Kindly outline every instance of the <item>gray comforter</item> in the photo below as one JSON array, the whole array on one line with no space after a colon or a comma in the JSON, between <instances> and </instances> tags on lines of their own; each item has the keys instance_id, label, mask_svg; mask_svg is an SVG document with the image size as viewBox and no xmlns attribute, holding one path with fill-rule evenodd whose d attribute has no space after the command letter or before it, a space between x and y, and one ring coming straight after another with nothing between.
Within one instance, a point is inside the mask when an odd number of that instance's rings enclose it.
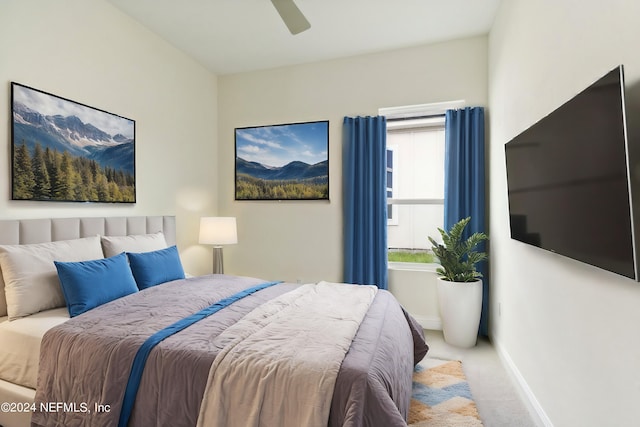
<instances>
[{"instance_id":1,"label":"gray comforter","mask_svg":"<svg viewBox=\"0 0 640 427\"><path fill-rule=\"evenodd\" d=\"M167 326L243 289L265 282L259 279L212 275L171 282L122 298L78 316L46 333L42 341L36 401L36 406L44 409L33 413L32 426L116 426L131 365L139 346L151 335ZM380 291L376 296L356 335L339 371L332 400L329 426L404 426L410 400L412 368L427 352L420 326L405 312L388 292ZM195 426L210 367L218 351L214 338L260 304L294 288L292 284L280 284L249 296L161 342L149 355L129 425L145 427L162 426Z\"/></svg>"}]
</instances>

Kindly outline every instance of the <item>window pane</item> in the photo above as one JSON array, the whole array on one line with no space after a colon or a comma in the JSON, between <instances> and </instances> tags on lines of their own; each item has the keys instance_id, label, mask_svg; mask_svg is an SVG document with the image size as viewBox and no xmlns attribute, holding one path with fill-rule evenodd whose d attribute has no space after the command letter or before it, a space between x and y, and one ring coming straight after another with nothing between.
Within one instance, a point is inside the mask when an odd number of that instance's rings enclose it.
<instances>
[{"instance_id":1,"label":"window pane","mask_svg":"<svg viewBox=\"0 0 640 427\"><path fill-rule=\"evenodd\" d=\"M411 250L423 250L430 249L431 245L427 237L430 236L437 240L440 240L440 235L437 228L443 228L444 214L444 205L396 205L397 211L397 225L388 226L388 246L390 250L402 249Z\"/></svg>"},{"instance_id":2,"label":"window pane","mask_svg":"<svg viewBox=\"0 0 640 427\"><path fill-rule=\"evenodd\" d=\"M387 144L398 148L393 155L396 164L393 169L394 191L394 198L413 198L440 199L444 198L444 128L423 128L421 129L413 129L393 131L388 132L387 139Z\"/></svg>"},{"instance_id":3,"label":"window pane","mask_svg":"<svg viewBox=\"0 0 640 427\"><path fill-rule=\"evenodd\" d=\"M410 128L404 127L387 130L387 147L391 152L386 154L393 162L393 168L387 168L392 174L392 181L386 186L391 187L393 199L444 199L444 165L445 135L444 126ZM406 204L398 203L391 206L388 224L388 238L389 260L397 262L434 262L428 236L441 240L437 228L443 228L444 204Z\"/></svg>"}]
</instances>

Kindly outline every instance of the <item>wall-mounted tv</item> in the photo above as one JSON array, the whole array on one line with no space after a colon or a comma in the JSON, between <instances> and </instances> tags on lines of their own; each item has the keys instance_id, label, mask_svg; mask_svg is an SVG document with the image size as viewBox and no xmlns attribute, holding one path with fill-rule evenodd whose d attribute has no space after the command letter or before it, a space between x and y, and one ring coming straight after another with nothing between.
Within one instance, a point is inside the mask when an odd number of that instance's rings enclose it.
<instances>
[{"instance_id":1,"label":"wall-mounted tv","mask_svg":"<svg viewBox=\"0 0 640 427\"><path fill-rule=\"evenodd\" d=\"M507 143L505 147L511 238L554 252L633 279L638 280L638 269L635 243L628 139L626 127L623 68L621 64L577 95Z\"/></svg>"}]
</instances>

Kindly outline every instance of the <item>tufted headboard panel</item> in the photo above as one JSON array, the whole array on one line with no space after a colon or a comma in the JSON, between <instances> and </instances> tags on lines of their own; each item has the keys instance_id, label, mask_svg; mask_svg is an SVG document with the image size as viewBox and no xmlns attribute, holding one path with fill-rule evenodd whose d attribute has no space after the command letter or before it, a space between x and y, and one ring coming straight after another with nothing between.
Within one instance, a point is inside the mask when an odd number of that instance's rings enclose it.
<instances>
[{"instance_id":1,"label":"tufted headboard panel","mask_svg":"<svg viewBox=\"0 0 640 427\"><path fill-rule=\"evenodd\" d=\"M30 219L12 220L0 220L0 244L30 244L74 239L98 235L117 236L154 233L162 231L169 246L176 244L176 231L175 216L128 216L126 217L89 217L67 218Z\"/></svg>"}]
</instances>

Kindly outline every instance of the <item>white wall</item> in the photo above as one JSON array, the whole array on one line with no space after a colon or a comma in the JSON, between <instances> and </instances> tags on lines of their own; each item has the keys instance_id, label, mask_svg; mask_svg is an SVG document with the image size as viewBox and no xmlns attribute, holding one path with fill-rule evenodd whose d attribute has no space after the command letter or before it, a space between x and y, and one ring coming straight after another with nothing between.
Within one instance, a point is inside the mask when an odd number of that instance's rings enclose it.
<instances>
[{"instance_id":1,"label":"white wall","mask_svg":"<svg viewBox=\"0 0 640 427\"><path fill-rule=\"evenodd\" d=\"M494 341L522 377L551 423L556 427L629 426L638 424L636 405L640 398L640 342L637 328L640 322L640 283L511 240L509 236L504 144L620 63L625 65L627 87L637 87L640 80L640 58L638 54L640 3L623 0L603 1L510 0L503 2L489 39L490 187L492 282L492 329Z\"/></svg>"},{"instance_id":2,"label":"white wall","mask_svg":"<svg viewBox=\"0 0 640 427\"><path fill-rule=\"evenodd\" d=\"M220 214L236 216L238 221L239 244L225 248L225 269L229 272L272 279L312 281L320 280L341 281L343 265L342 230L342 123L344 116L376 115L379 108L465 99L468 105L487 105L487 37L477 37L462 40L383 53L270 70L224 76L219 77L219 202ZM234 202L234 128L238 127L321 120L330 120L330 202Z\"/></svg>"},{"instance_id":3,"label":"white wall","mask_svg":"<svg viewBox=\"0 0 640 427\"><path fill-rule=\"evenodd\" d=\"M437 286L437 280L438 276L435 272L435 266L426 271L424 266L420 266L420 269L412 269L409 267L404 266L401 268L390 267L389 272L389 290L402 305L421 325L424 329L435 330L442 330L442 325L438 303Z\"/></svg>"},{"instance_id":4,"label":"white wall","mask_svg":"<svg viewBox=\"0 0 640 427\"><path fill-rule=\"evenodd\" d=\"M216 189L217 87L216 77L194 61L104 1L69 0L59 1L35 0L1 0L0 5L0 132L5 149L0 150L0 217L7 218L121 215L177 215L178 244L187 270L196 273L211 271L211 251L196 245L199 216L215 214L217 199ZM10 201L10 81L16 82L136 120L136 166L137 204L95 204L23 202Z\"/></svg>"}]
</instances>

